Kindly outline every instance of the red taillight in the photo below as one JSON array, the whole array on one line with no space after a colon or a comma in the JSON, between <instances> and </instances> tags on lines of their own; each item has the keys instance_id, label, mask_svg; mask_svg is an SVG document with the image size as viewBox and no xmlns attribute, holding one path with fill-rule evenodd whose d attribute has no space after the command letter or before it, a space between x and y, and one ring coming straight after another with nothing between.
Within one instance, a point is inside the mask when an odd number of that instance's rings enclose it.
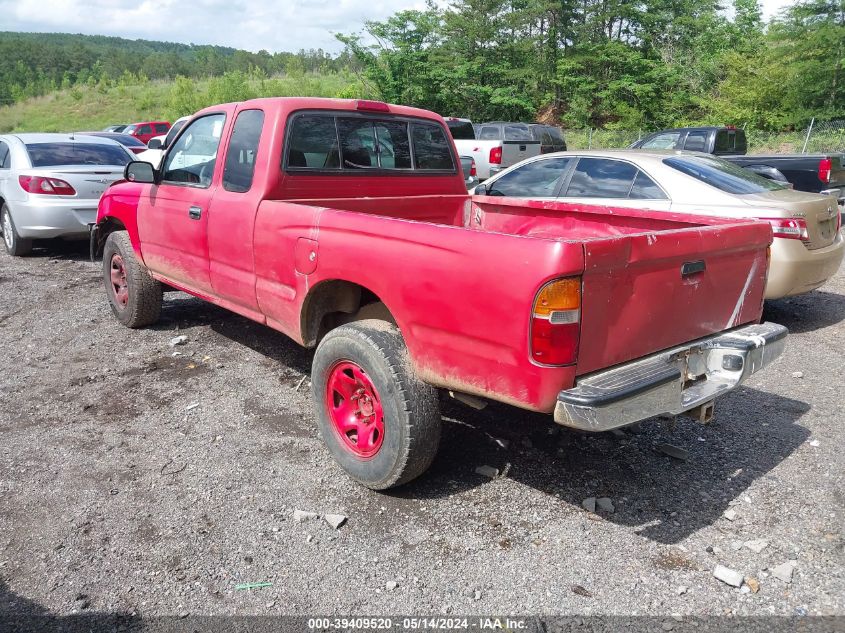
<instances>
[{"instance_id":1,"label":"red taillight","mask_svg":"<svg viewBox=\"0 0 845 633\"><path fill-rule=\"evenodd\" d=\"M19 183L22 188L29 193L44 195L62 195L67 196L77 194L72 186L65 181L60 179L37 176L22 176L19 176Z\"/></svg>"},{"instance_id":2,"label":"red taillight","mask_svg":"<svg viewBox=\"0 0 845 633\"><path fill-rule=\"evenodd\" d=\"M502 161L502 147L494 147L490 149L489 156L489 163L492 164L500 165Z\"/></svg>"},{"instance_id":3,"label":"red taillight","mask_svg":"<svg viewBox=\"0 0 845 633\"><path fill-rule=\"evenodd\" d=\"M580 335L580 304L581 282L580 278L567 278L553 281L548 283L540 289L533 304L531 327L531 357L535 362L545 365L570 365L575 363L577 359Z\"/></svg>"},{"instance_id":4,"label":"red taillight","mask_svg":"<svg viewBox=\"0 0 845 633\"><path fill-rule=\"evenodd\" d=\"M388 104L379 101L369 100L358 100L356 103L356 109L359 110L383 112L390 112Z\"/></svg>"},{"instance_id":5,"label":"red taillight","mask_svg":"<svg viewBox=\"0 0 845 633\"><path fill-rule=\"evenodd\" d=\"M818 176L822 183L828 184L830 181L832 166L832 161L830 157L826 157L820 160L818 168Z\"/></svg>"},{"instance_id":6,"label":"red taillight","mask_svg":"<svg viewBox=\"0 0 845 633\"><path fill-rule=\"evenodd\" d=\"M768 222L771 226L774 237L778 237L788 239L795 239L803 241L809 241L809 238L806 220L799 218L758 218Z\"/></svg>"},{"instance_id":7,"label":"red taillight","mask_svg":"<svg viewBox=\"0 0 845 633\"><path fill-rule=\"evenodd\" d=\"M475 176L477 175L476 164L474 160L474 158L471 163L470 176Z\"/></svg>"}]
</instances>

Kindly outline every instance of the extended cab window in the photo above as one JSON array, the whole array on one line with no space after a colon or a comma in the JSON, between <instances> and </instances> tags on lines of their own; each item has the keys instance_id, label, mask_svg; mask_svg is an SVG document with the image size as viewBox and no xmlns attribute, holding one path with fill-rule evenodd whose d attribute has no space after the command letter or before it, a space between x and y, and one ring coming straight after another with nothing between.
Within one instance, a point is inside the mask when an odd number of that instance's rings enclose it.
<instances>
[{"instance_id":1,"label":"extended cab window","mask_svg":"<svg viewBox=\"0 0 845 633\"><path fill-rule=\"evenodd\" d=\"M534 161L501 176L492 183L488 191L488 195L498 195L516 197L553 197L556 193L561 178L566 172L574 158L555 158L550 159Z\"/></svg>"},{"instance_id":2,"label":"extended cab window","mask_svg":"<svg viewBox=\"0 0 845 633\"><path fill-rule=\"evenodd\" d=\"M236 119L229 143L223 175L223 187L228 191L242 193L249 191L252 184L257 152L264 121L264 112L260 110L247 110L239 113Z\"/></svg>"},{"instance_id":3,"label":"extended cab window","mask_svg":"<svg viewBox=\"0 0 845 633\"><path fill-rule=\"evenodd\" d=\"M706 145L708 134L706 131L693 131L688 133L684 145L684 149L690 151L695 151L706 152Z\"/></svg>"},{"instance_id":4,"label":"extended cab window","mask_svg":"<svg viewBox=\"0 0 845 633\"><path fill-rule=\"evenodd\" d=\"M184 184L206 188L210 186L216 162L217 153L225 119L225 115L221 113L208 115L194 120L169 150L162 173L162 181L173 184Z\"/></svg>"},{"instance_id":5,"label":"extended cab window","mask_svg":"<svg viewBox=\"0 0 845 633\"><path fill-rule=\"evenodd\" d=\"M411 122L399 119L391 120L365 116L347 116L324 113L297 114L291 121L284 166L288 170L340 170L350 172L376 169L389 171L408 170L456 170L452 158L451 143L441 126L431 123Z\"/></svg>"}]
</instances>

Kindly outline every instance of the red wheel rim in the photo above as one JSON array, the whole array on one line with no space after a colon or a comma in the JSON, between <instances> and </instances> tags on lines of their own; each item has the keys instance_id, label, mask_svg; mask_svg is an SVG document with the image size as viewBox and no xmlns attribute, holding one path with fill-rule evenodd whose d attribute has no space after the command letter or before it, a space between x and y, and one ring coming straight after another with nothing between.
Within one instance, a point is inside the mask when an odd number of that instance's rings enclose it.
<instances>
[{"instance_id":1,"label":"red wheel rim","mask_svg":"<svg viewBox=\"0 0 845 633\"><path fill-rule=\"evenodd\" d=\"M325 402L334 430L345 448L359 458L370 458L377 454L382 445L384 437L384 418L382 405L375 386L365 371L354 362L345 360L337 362L329 369L325 395Z\"/></svg>"},{"instance_id":2,"label":"red wheel rim","mask_svg":"<svg viewBox=\"0 0 845 633\"><path fill-rule=\"evenodd\" d=\"M119 254L114 254L111 259L110 268L110 276L115 303L121 308L125 308L128 302L129 294L125 266L123 259Z\"/></svg>"}]
</instances>

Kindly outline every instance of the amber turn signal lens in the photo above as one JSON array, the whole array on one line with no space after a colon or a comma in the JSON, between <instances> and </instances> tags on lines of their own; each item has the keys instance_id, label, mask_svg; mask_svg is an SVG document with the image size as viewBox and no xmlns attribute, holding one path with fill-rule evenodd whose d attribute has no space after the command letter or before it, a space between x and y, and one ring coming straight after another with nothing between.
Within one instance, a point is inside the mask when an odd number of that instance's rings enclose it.
<instances>
[{"instance_id":1,"label":"amber turn signal lens","mask_svg":"<svg viewBox=\"0 0 845 633\"><path fill-rule=\"evenodd\" d=\"M535 300L533 312L535 316L543 316L548 317L552 312L578 309L580 305L580 288L581 282L580 278L567 278L550 282L542 287Z\"/></svg>"}]
</instances>

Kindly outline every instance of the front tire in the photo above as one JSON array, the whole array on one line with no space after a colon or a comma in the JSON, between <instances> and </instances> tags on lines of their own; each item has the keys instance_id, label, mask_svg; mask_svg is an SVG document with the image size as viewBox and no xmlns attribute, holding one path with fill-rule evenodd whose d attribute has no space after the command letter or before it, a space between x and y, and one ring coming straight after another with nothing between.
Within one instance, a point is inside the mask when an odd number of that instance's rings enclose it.
<instances>
[{"instance_id":1,"label":"front tire","mask_svg":"<svg viewBox=\"0 0 845 633\"><path fill-rule=\"evenodd\" d=\"M409 482L427 470L436 455L440 440L441 424L437 391L414 376L402 335L394 325L378 320L363 320L331 330L318 345L312 367L312 394L316 404L318 422L322 436L334 458L349 476L370 489L383 490Z\"/></svg>"},{"instance_id":2,"label":"front tire","mask_svg":"<svg viewBox=\"0 0 845 633\"><path fill-rule=\"evenodd\" d=\"M5 203L0 210L0 223L2 226L3 238L5 247L8 253L13 256L24 256L29 254L32 249L32 239L22 238L18 235L12 219L10 210Z\"/></svg>"},{"instance_id":3,"label":"front tire","mask_svg":"<svg viewBox=\"0 0 845 633\"><path fill-rule=\"evenodd\" d=\"M154 323L159 320L162 304L162 284L153 278L148 271L137 259L127 231L116 231L108 235L103 252L103 279L110 306L115 317L124 325L130 328L140 328Z\"/></svg>"}]
</instances>

